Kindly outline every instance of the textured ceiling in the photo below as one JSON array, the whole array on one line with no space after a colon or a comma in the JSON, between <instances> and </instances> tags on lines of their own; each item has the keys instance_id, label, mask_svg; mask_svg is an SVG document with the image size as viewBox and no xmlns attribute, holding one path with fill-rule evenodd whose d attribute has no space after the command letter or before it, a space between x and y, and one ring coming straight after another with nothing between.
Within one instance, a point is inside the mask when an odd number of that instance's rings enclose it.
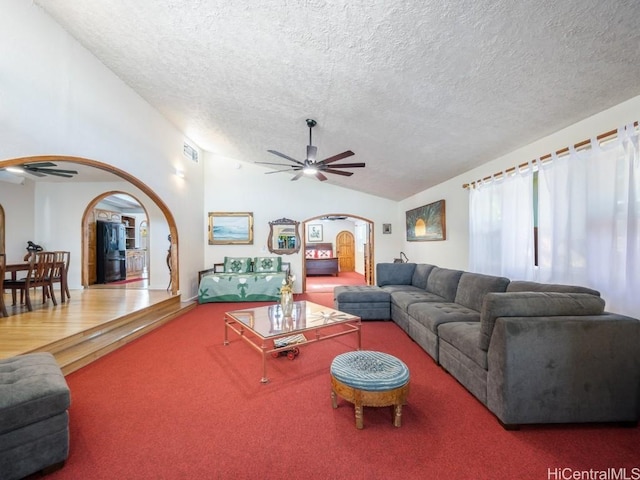
<instances>
[{"instance_id":1,"label":"textured ceiling","mask_svg":"<svg viewBox=\"0 0 640 480\"><path fill-rule=\"evenodd\" d=\"M165 0L34 0L40 6L119 77L204 149L238 161L279 161L266 151L271 148L303 160L308 137L305 118L317 119L314 135L319 160L351 148L356 155L345 161L367 163L350 177L328 176L331 183L396 200L400 200L640 94L640 10L636 0L545 0L373 1L273 0L261 2L202 0L195 1Z\"/></svg>"}]
</instances>

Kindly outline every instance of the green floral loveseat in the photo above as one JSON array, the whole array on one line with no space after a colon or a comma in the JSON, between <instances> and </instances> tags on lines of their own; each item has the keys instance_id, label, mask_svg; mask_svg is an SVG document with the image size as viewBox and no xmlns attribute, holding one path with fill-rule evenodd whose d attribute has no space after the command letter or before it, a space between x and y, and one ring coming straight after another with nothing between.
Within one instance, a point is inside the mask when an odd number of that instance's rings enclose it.
<instances>
[{"instance_id":1,"label":"green floral loveseat","mask_svg":"<svg viewBox=\"0 0 640 480\"><path fill-rule=\"evenodd\" d=\"M205 270L199 272L198 303L226 302L278 301L280 289L289 274L289 264L282 261L282 257L225 257L224 263L215 264L213 268Z\"/></svg>"}]
</instances>

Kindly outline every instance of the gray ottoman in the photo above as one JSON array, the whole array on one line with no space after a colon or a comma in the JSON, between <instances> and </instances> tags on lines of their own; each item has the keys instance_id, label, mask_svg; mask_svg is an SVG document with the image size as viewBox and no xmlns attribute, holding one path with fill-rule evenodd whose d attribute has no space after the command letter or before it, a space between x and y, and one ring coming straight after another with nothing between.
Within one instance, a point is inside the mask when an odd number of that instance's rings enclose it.
<instances>
[{"instance_id":1,"label":"gray ottoman","mask_svg":"<svg viewBox=\"0 0 640 480\"><path fill-rule=\"evenodd\" d=\"M334 289L334 305L337 310L358 316L363 320L387 320L391 319L391 300L388 292L377 286L361 286L339 286Z\"/></svg>"},{"instance_id":2,"label":"gray ottoman","mask_svg":"<svg viewBox=\"0 0 640 480\"><path fill-rule=\"evenodd\" d=\"M53 355L46 352L22 355L0 360L0 477L4 480L19 479L40 471L50 471L63 465L68 456L69 446L68 409L70 402L70 392L64 377Z\"/></svg>"}]
</instances>

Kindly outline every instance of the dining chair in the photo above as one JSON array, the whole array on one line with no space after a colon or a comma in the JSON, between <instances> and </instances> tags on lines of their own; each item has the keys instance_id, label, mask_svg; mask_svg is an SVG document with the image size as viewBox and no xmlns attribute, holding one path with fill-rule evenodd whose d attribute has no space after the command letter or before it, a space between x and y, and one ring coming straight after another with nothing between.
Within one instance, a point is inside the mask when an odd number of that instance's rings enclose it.
<instances>
[{"instance_id":1,"label":"dining chair","mask_svg":"<svg viewBox=\"0 0 640 480\"><path fill-rule=\"evenodd\" d=\"M4 288L12 290L15 293L19 289L21 293L21 303L23 300L29 312L33 310L31 301L30 292L31 288L42 288L43 298L43 304L50 297L54 305L58 305L55 296L52 284L52 271L54 263L55 253L42 251L34 253L29 260L29 265L26 276L20 279L4 281Z\"/></svg>"},{"instance_id":2,"label":"dining chair","mask_svg":"<svg viewBox=\"0 0 640 480\"><path fill-rule=\"evenodd\" d=\"M52 283L60 283L61 302L65 304L66 299L71 297L70 296L67 282L70 256L70 252L66 251L54 251L54 263L51 276Z\"/></svg>"},{"instance_id":3,"label":"dining chair","mask_svg":"<svg viewBox=\"0 0 640 480\"><path fill-rule=\"evenodd\" d=\"M0 253L0 316L4 317L8 317L8 312L7 312L4 300L4 282L6 270L6 256L4 253Z\"/></svg>"}]
</instances>

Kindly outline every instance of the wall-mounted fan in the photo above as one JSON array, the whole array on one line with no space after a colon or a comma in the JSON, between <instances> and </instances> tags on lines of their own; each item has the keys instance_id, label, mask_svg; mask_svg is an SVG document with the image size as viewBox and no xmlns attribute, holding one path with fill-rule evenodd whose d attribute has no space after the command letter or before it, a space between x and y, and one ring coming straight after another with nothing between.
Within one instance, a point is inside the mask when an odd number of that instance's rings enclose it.
<instances>
[{"instance_id":1,"label":"wall-mounted fan","mask_svg":"<svg viewBox=\"0 0 640 480\"><path fill-rule=\"evenodd\" d=\"M24 164L20 167L26 172L35 176L39 177L43 177L47 175L59 176L60 177L70 178L79 173L75 170L58 169L56 164L51 162L39 162L35 163Z\"/></svg>"},{"instance_id":2,"label":"wall-mounted fan","mask_svg":"<svg viewBox=\"0 0 640 480\"><path fill-rule=\"evenodd\" d=\"M323 181L328 180L324 173L335 174L345 176L350 176L354 173L340 170L344 168L358 168L365 167L365 163L361 162L355 163L333 164L335 162L355 154L350 150L343 152L320 161L316 161L317 151L317 147L312 145L312 129L318 123L312 119L307 119L306 123L309 129L309 143L305 160L301 161L295 159L289 156L274 150L268 150L268 152L294 163L292 165L280 163L266 162L256 162L254 163L269 165L286 166L286 169L267 172L269 174L290 171L298 172L290 179L293 181L297 180L304 175L314 175L318 180Z\"/></svg>"}]
</instances>

